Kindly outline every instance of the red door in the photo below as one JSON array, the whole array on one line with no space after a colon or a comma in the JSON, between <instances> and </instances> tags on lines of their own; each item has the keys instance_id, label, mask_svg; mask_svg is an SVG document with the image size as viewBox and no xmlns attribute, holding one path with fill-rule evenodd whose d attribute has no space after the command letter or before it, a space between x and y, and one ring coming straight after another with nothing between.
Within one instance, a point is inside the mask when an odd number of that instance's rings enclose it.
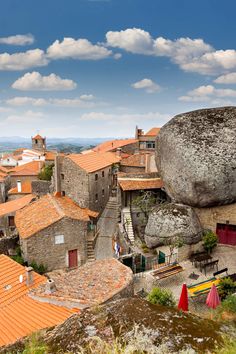
<instances>
[{"instance_id":1,"label":"red door","mask_svg":"<svg viewBox=\"0 0 236 354\"><path fill-rule=\"evenodd\" d=\"M236 245L236 227L235 225L223 224L217 224L216 234L218 235L219 239L219 243L224 244L232 245Z\"/></svg>"},{"instance_id":2,"label":"red door","mask_svg":"<svg viewBox=\"0 0 236 354\"><path fill-rule=\"evenodd\" d=\"M73 268L78 266L78 262L77 249L73 250L71 250L68 252L69 260L69 268Z\"/></svg>"}]
</instances>

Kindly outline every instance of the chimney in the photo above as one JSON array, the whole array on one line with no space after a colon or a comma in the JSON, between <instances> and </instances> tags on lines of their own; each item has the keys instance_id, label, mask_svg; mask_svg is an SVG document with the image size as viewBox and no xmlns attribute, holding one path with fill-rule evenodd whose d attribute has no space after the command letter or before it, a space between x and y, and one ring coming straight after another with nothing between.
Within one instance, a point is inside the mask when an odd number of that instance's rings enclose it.
<instances>
[{"instance_id":1,"label":"chimney","mask_svg":"<svg viewBox=\"0 0 236 354\"><path fill-rule=\"evenodd\" d=\"M117 157L121 157L121 148L117 148L116 151L116 155Z\"/></svg>"},{"instance_id":2,"label":"chimney","mask_svg":"<svg viewBox=\"0 0 236 354\"><path fill-rule=\"evenodd\" d=\"M33 268L31 267L27 267L25 268L26 272L26 285L29 286L33 285L34 281L33 276Z\"/></svg>"},{"instance_id":3,"label":"chimney","mask_svg":"<svg viewBox=\"0 0 236 354\"><path fill-rule=\"evenodd\" d=\"M54 280L50 279L48 279L46 283L45 290L45 294L51 294L55 292L57 290L56 287Z\"/></svg>"},{"instance_id":4,"label":"chimney","mask_svg":"<svg viewBox=\"0 0 236 354\"><path fill-rule=\"evenodd\" d=\"M22 192L22 185L20 180L17 180L17 192L20 193Z\"/></svg>"}]
</instances>

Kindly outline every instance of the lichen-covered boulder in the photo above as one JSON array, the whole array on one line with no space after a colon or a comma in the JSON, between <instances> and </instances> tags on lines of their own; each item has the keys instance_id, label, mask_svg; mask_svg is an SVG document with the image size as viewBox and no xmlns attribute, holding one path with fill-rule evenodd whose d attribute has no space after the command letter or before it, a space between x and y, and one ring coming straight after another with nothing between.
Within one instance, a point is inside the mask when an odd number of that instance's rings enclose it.
<instances>
[{"instance_id":1,"label":"lichen-covered boulder","mask_svg":"<svg viewBox=\"0 0 236 354\"><path fill-rule=\"evenodd\" d=\"M219 108L207 109L198 110L178 115L173 118L165 125L161 129L157 139L156 162L167 192L174 202L200 207L228 204L232 203L236 201L236 107L223 107Z\"/></svg>"},{"instance_id":2,"label":"lichen-covered boulder","mask_svg":"<svg viewBox=\"0 0 236 354\"><path fill-rule=\"evenodd\" d=\"M199 220L193 208L185 205L177 204L173 203L169 203L158 206L150 213L149 217L148 222L145 229L145 241L148 247L151 248L159 246L166 244L169 240L169 238L173 238L179 236L181 241L186 244L193 244L198 242L201 240L202 232L202 228L200 224Z\"/></svg>"}]
</instances>

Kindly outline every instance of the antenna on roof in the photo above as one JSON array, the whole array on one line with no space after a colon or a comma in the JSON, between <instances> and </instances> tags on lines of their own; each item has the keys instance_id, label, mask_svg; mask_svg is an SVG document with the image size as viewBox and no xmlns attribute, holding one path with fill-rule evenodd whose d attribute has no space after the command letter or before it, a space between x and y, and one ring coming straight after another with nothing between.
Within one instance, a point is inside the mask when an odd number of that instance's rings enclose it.
<instances>
[{"instance_id":1,"label":"antenna on roof","mask_svg":"<svg viewBox=\"0 0 236 354\"><path fill-rule=\"evenodd\" d=\"M23 277L22 273L19 277L19 282L22 283L23 281Z\"/></svg>"}]
</instances>

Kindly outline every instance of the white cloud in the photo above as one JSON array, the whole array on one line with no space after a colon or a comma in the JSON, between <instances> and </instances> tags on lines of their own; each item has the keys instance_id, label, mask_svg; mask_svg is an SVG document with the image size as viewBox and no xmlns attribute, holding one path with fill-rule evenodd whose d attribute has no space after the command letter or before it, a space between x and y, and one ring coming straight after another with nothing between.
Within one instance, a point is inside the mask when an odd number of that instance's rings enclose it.
<instances>
[{"instance_id":1,"label":"white cloud","mask_svg":"<svg viewBox=\"0 0 236 354\"><path fill-rule=\"evenodd\" d=\"M21 46L33 44L34 42L34 38L32 34L27 34L25 35L17 35L6 37L0 37L0 44L15 45Z\"/></svg>"},{"instance_id":2,"label":"white cloud","mask_svg":"<svg viewBox=\"0 0 236 354\"><path fill-rule=\"evenodd\" d=\"M30 73L26 73L23 77L21 77L12 84L12 88L19 90L26 91L30 90L31 91L54 91L67 90L71 90L76 89L77 85L74 81L67 79L63 79L53 73L47 76L43 76L38 72L34 72Z\"/></svg>"},{"instance_id":3,"label":"white cloud","mask_svg":"<svg viewBox=\"0 0 236 354\"><path fill-rule=\"evenodd\" d=\"M28 105L39 106L43 106L47 104L47 100L42 98L23 97L22 97L16 97L6 100L6 104L14 106L21 106Z\"/></svg>"},{"instance_id":4,"label":"white cloud","mask_svg":"<svg viewBox=\"0 0 236 354\"><path fill-rule=\"evenodd\" d=\"M41 112L36 112L29 110L19 115L11 115L6 118L3 122L4 123L14 123L19 124L24 123L32 123L41 122L43 117L46 116Z\"/></svg>"},{"instance_id":5,"label":"white cloud","mask_svg":"<svg viewBox=\"0 0 236 354\"><path fill-rule=\"evenodd\" d=\"M236 90L230 89L217 89L212 85L208 85L206 86L201 86L195 89L188 92L187 95L179 97L180 102L181 101L190 102L203 102L210 101L210 99L212 103L215 98L223 98L227 97L234 98L236 97Z\"/></svg>"},{"instance_id":6,"label":"white cloud","mask_svg":"<svg viewBox=\"0 0 236 354\"><path fill-rule=\"evenodd\" d=\"M215 83L222 84L236 84L236 72L231 72L233 73L230 73L220 76L216 79L214 81Z\"/></svg>"},{"instance_id":7,"label":"white cloud","mask_svg":"<svg viewBox=\"0 0 236 354\"><path fill-rule=\"evenodd\" d=\"M143 89L148 93L152 93L157 92L161 90L161 87L150 79L145 78L141 80L130 85L134 88L137 89Z\"/></svg>"},{"instance_id":8,"label":"white cloud","mask_svg":"<svg viewBox=\"0 0 236 354\"><path fill-rule=\"evenodd\" d=\"M112 51L99 44L94 45L86 39L80 39L76 40L72 38L64 38L62 42L60 42L57 39L47 50L48 57L52 59L59 59L68 58L84 60L86 59L95 60L106 58L112 55Z\"/></svg>"},{"instance_id":9,"label":"white cloud","mask_svg":"<svg viewBox=\"0 0 236 354\"><path fill-rule=\"evenodd\" d=\"M115 125L119 124L120 122L124 123L127 122L132 124L141 122L140 123L142 124L144 120L147 121L153 121L158 124L158 120L160 120L167 121L170 117L170 115L166 114L162 114L158 112L149 112L142 114L139 113L135 114L118 114L99 112L88 112L90 113L85 113L79 118L84 121L103 121L110 122Z\"/></svg>"},{"instance_id":10,"label":"white cloud","mask_svg":"<svg viewBox=\"0 0 236 354\"><path fill-rule=\"evenodd\" d=\"M24 52L22 52L11 54L6 53L0 54L0 70L23 70L28 69L32 67L35 67L44 66L48 64L48 60L45 56L45 54L43 50L38 49L34 49Z\"/></svg>"},{"instance_id":11,"label":"white cloud","mask_svg":"<svg viewBox=\"0 0 236 354\"><path fill-rule=\"evenodd\" d=\"M42 106L49 105L65 107L74 107L87 108L91 108L95 106L95 103L93 102L94 96L90 95L82 95L78 98L50 98L46 99L42 98L22 97L16 97L6 100L6 104L13 106Z\"/></svg>"}]
</instances>

